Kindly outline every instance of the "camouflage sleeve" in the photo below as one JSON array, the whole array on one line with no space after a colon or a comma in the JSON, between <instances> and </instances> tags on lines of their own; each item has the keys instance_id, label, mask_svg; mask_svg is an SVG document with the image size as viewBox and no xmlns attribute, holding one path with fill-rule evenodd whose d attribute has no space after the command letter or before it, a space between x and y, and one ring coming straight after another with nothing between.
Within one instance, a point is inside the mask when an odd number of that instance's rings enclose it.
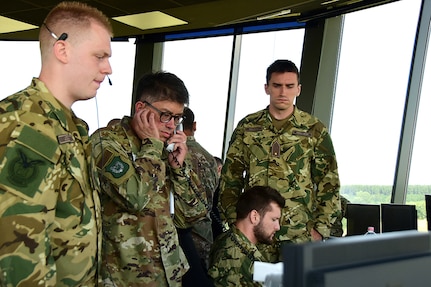
<instances>
[{"instance_id":1,"label":"camouflage sleeve","mask_svg":"<svg viewBox=\"0 0 431 287\"><path fill-rule=\"evenodd\" d=\"M196 173L189 168L190 162L187 158L185 167L176 169L171 169L172 176L171 180L173 187L175 202L175 213L174 222L177 227L182 228L188 228L195 222L205 218L208 211L208 201L204 189L201 188L201 183Z\"/></svg>"},{"instance_id":2,"label":"camouflage sleeve","mask_svg":"<svg viewBox=\"0 0 431 287\"><path fill-rule=\"evenodd\" d=\"M56 286L56 268L51 243L51 235L55 227L55 211L59 190L55 190L55 182L61 173L60 152L55 140L39 132L27 125L22 123L18 125L12 124L7 126L7 129L13 130L11 137L2 132L0 155L0 260L0 286ZM4 121L0 129L6 128Z\"/></svg>"},{"instance_id":3,"label":"camouflage sleeve","mask_svg":"<svg viewBox=\"0 0 431 287\"><path fill-rule=\"evenodd\" d=\"M207 197L211 199L211 202L209 204L211 205L211 209L212 207L213 198L216 188L217 190L218 184L217 165L216 161L214 159L211 163L211 167L209 168L207 168L209 174L204 177L208 177L206 189L210 192L212 196L211 197L207 196Z\"/></svg>"},{"instance_id":4,"label":"camouflage sleeve","mask_svg":"<svg viewBox=\"0 0 431 287\"><path fill-rule=\"evenodd\" d=\"M324 129L315 149L315 158L311 168L312 170L313 181L316 186L316 208L314 212L315 228L323 237L329 237L331 225L335 222L336 218L340 215L341 209L339 193L340 185L336 158L331 138L326 129Z\"/></svg>"},{"instance_id":5,"label":"camouflage sleeve","mask_svg":"<svg viewBox=\"0 0 431 287\"><path fill-rule=\"evenodd\" d=\"M123 208L132 212L142 211L148 203L152 194L165 184L166 176L166 171L165 164L161 158L163 147L162 141L155 139L146 139L142 144L140 151L135 155L124 150L120 137L107 131L99 131L92 135L93 151L94 160L98 176L95 181L98 186L99 192L105 193L118 205Z\"/></svg>"},{"instance_id":6,"label":"camouflage sleeve","mask_svg":"<svg viewBox=\"0 0 431 287\"><path fill-rule=\"evenodd\" d=\"M243 144L244 130L239 123L232 136L229 148L227 152L225 162L222 169L220 189L219 202L220 216L230 224L236 221L236 204L241 193L244 187L244 180L243 173L246 169L246 165Z\"/></svg>"},{"instance_id":7,"label":"camouflage sleeve","mask_svg":"<svg viewBox=\"0 0 431 287\"><path fill-rule=\"evenodd\" d=\"M191 161L191 166L193 170L199 178L201 182L201 190L205 190L208 201L211 209L212 205L214 193L218 185L218 179L217 164L213 156L206 151L201 148L197 148L202 146L195 147L188 143L189 152Z\"/></svg>"}]
</instances>

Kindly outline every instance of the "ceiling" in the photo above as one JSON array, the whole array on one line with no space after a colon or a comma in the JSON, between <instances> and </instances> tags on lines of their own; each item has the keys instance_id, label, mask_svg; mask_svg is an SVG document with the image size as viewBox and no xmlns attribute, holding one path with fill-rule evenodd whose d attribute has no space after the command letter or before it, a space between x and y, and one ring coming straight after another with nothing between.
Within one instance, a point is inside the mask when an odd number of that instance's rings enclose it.
<instances>
[{"instance_id":1,"label":"ceiling","mask_svg":"<svg viewBox=\"0 0 431 287\"><path fill-rule=\"evenodd\" d=\"M202 29L240 25L244 23L252 24L261 22L266 23L283 20L305 22L324 17L329 17L364 8L396 1L398 0L257 0L120 0L90 0L85 2L99 9L112 19L115 38L132 37L153 34L190 31ZM15 20L32 25L27 30L0 33L0 40L37 40L38 28L49 11L54 6L61 1L55 0L1 0L0 7L0 25L12 31L16 31L14 23L2 22L1 20ZM144 23L154 23L154 27L144 28L138 28L122 22L122 16L144 13L158 11L166 18L159 21L150 14L139 15L135 18ZM166 20L173 17L183 23L172 26L163 27Z\"/></svg>"}]
</instances>

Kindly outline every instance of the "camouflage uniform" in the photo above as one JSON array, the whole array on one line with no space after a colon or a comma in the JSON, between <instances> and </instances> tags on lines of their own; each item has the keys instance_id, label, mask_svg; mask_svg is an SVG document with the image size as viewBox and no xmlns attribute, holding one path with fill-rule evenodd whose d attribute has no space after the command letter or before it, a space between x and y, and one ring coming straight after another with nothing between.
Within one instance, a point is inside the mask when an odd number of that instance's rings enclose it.
<instances>
[{"instance_id":1,"label":"camouflage uniform","mask_svg":"<svg viewBox=\"0 0 431 287\"><path fill-rule=\"evenodd\" d=\"M175 226L182 228L187 228L191 227L190 223L205 216L206 208L189 189L189 181L185 174L191 174L194 182L199 185L196 176L185 167L174 169L167 165L167 154L162 141L152 138L141 141L135 134L130 125L131 117L124 117L120 123L96 131L92 136L93 150L101 187L102 214L104 234L104 239L102 275L106 286L181 286L181 278L190 267L178 242L178 236ZM171 190L175 198L175 218L171 218L169 200Z\"/></svg>"},{"instance_id":2,"label":"camouflage uniform","mask_svg":"<svg viewBox=\"0 0 431 287\"><path fill-rule=\"evenodd\" d=\"M88 171L91 150L86 123L76 117L73 112L60 104L48 90L43 82L34 78L30 86L0 102L0 225L0 286L95 286L97 278L98 254L101 241L100 205L98 194L91 187Z\"/></svg>"},{"instance_id":3,"label":"camouflage uniform","mask_svg":"<svg viewBox=\"0 0 431 287\"><path fill-rule=\"evenodd\" d=\"M210 267L208 273L215 280L213 280L216 287L242 286L244 287L257 286L263 286L258 282L253 281L253 271L254 261L265 261L262 255L256 246L239 230L238 230L234 224L229 231L225 232L218 237L216 239L211 250L210 259Z\"/></svg>"},{"instance_id":4,"label":"camouflage uniform","mask_svg":"<svg viewBox=\"0 0 431 287\"><path fill-rule=\"evenodd\" d=\"M339 215L332 226L331 231L331 236L339 237L343 237L342 236L344 232L342 222L343 218L347 217L346 216L346 214L347 204L351 202L344 197L345 196L340 195L341 209L341 213L339 213Z\"/></svg>"},{"instance_id":5,"label":"camouflage uniform","mask_svg":"<svg viewBox=\"0 0 431 287\"><path fill-rule=\"evenodd\" d=\"M218 183L217 169L217 165L214 157L195 140L194 136L187 136L187 142L188 150L193 168L194 172L196 172L202 184L201 188L205 193L208 203L208 210L212 209L213 196ZM208 258L210 249L213 241L211 214L208 212L204 220L202 220L193 225L192 232L192 236L197 250L200 256L208 268Z\"/></svg>"},{"instance_id":6,"label":"camouflage uniform","mask_svg":"<svg viewBox=\"0 0 431 287\"><path fill-rule=\"evenodd\" d=\"M265 251L261 250L273 262L280 260L280 242L292 242L297 243L311 240L310 229L315 228L324 238L329 237L331 225L340 212L339 189L339 180L336 159L331 139L326 127L316 118L309 114L300 110L295 107L294 112L281 129L274 127L268 108L247 116L240 121L232 136L222 172L222 177L220 201L220 208L229 223L234 222L236 218L235 205L242 190L257 185L269 186L279 191L286 200L286 205L282 212L280 221L281 228L276 234L275 244L269 248L265 244Z\"/></svg>"}]
</instances>

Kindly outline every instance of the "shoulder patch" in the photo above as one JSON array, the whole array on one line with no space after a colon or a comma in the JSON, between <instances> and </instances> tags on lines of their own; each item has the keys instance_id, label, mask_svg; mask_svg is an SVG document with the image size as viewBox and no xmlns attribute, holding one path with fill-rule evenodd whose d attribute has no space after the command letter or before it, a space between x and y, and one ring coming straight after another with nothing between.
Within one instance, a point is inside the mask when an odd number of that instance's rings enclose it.
<instances>
[{"instance_id":1,"label":"shoulder patch","mask_svg":"<svg viewBox=\"0 0 431 287\"><path fill-rule=\"evenodd\" d=\"M39 186L44 179L48 171L48 168L51 166L47 160L38 154L18 145L14 148L8 148L5 153L6 163L0 174L0 180L1 184L8 187L29 198L33 198L39 189Z\"/></svg>"},{"instance_id":2,"label":"shoulder patch","mask_svg":"<svg viewBox=\"0 0 431 287\"><path fill-rule=\"evenodd\" d=\"M115 156L109 164L105 167L105 171L110 173L114 178L119 178L123 176L128 171L129 167L130 166L119 157L121 156Z\"/></svg>"}]
</instances>

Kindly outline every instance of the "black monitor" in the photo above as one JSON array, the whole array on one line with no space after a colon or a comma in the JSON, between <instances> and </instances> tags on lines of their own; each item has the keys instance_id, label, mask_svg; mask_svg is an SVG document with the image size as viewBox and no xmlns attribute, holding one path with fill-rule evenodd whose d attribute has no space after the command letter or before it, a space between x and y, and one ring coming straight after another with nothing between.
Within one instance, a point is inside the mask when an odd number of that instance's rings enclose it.
<instances>
[{"instance_id":1,"label":"black monitor","mask_svg":"<svg viewBox=\"0 0 431 287\"><path fill-rule=\"evenodd\" d=\"M346 207L347 231L347 236L354 235L362 235L367 232L367 228L371 226L374 227L374 231L379 234L380 230L380 205L368 204L359 204L349 203Z\"/></svg>"},{"instance_id":2,"label":"black monitor","mask_svg":"<svg viewBox=\"0 0 431 287\"><path fill-rule=\"evenodd\" d=\"M428 230L430 230L431 232L431 195L425 195L426 210L427 224Z\"/></svg>"},{"instance_id":3,"label":"black monitor","mask_svg":"<svg viewBox=\"0 0 431 287\"><path fill-rule=\"evenodd\" d=\"M431 273L428 268L431 264L431 232L421 232L411 230L383 233L374 236L366 236L360 235L331 239L324 242L313 242L301 244L287 244L283 246L283 287L335 287L392 286L414 287L419 286L429 286L431 282Z\"/></svg>"},{"instance_id":4,"label":"black monitor","mask_svg":"<svg viewBox=\"0 0 431 287\"><path fill-rule=\"evenodd\" d=\"M381 218L382 232L389 232L407 230L417 230L417 213L415 205L391 204L381 204Z\"/></svg>"}]
</instances>

